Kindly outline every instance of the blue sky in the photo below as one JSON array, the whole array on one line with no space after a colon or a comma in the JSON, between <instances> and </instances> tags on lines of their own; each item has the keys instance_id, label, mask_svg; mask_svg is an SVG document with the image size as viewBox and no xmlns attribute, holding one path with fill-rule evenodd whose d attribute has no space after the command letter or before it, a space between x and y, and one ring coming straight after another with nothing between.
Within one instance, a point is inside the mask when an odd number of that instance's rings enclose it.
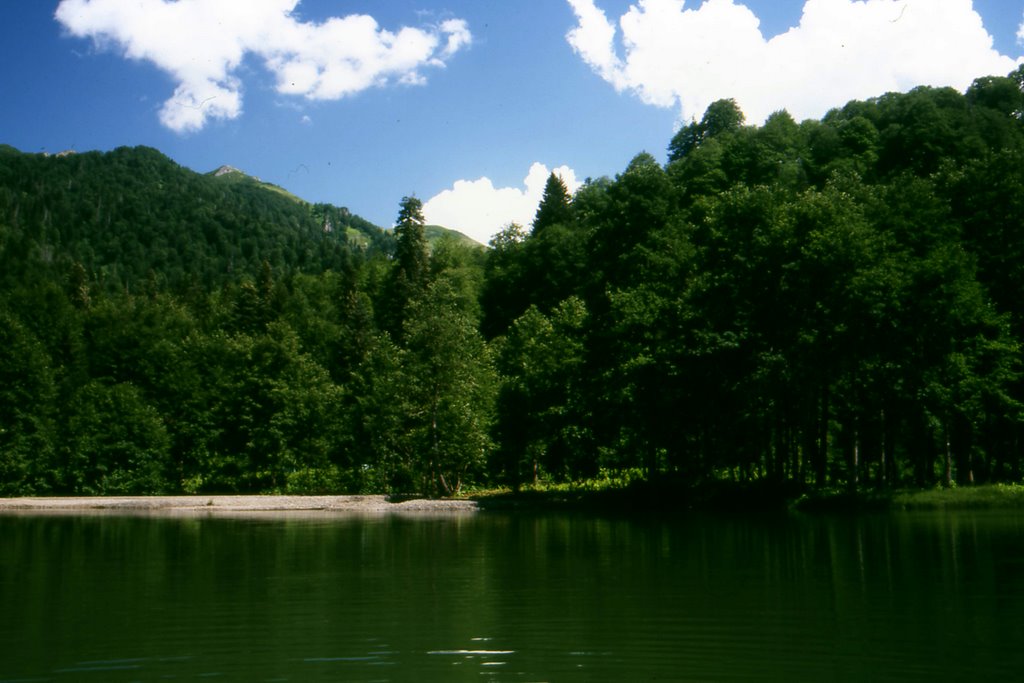
<instances>
[{"instance_id":1,"label":"blue sky","mask_svg":"<svg viewBox=\"0 0 1024 683\"><path fill-rule=\"evenodd\" d=\"M384 227L393 223L401 196L415 194L426 203L428 220L459 229L481 241L512 220L528 224L547 173L556 168L569 184L620 172L634 155L645 150L662 159L674 129L720 97L736 97L751 123L782 107L799 119L822 116L831 106L921 84L966 87L975 76L1009 73L1024 55L1024 0L584 0L389 0L385 2L342 0L7 0L0 8L0 141L28 152L109 149L123 145L149 145L199 173L228 163L310 200L340 204Z\"/></svg>"}]
</instances>

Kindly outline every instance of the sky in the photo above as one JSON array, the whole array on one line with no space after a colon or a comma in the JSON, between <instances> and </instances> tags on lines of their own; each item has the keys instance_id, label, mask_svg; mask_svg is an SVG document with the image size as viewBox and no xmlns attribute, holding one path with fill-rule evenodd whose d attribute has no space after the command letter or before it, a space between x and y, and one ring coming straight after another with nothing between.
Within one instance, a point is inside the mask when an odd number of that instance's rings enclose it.
<instances>
[{"instance_id":1,"label":"sky","mask_svg":"<svg viewBox=\"0 0 1024 683\"><path fill-rule=\"evenodd\" d=\"M798 120L817 118L848 101L926 85L966 89L976 77L1007 74L1024 61L1024 0L402 0L4 0L0 7L0 141L26 152L109 150L126 144L155 147L186 168L205 173L227 163L308 200L342 206L383 227L392 226L404 195L422 199L426 221L459 230L483 243L512 221L529 228L548 175L555 171L572 190L588 178L616 175L641 151L664 161L671 135L717 99L733 97L753 125L784 108Z\"/></svg>"}]
</instances>

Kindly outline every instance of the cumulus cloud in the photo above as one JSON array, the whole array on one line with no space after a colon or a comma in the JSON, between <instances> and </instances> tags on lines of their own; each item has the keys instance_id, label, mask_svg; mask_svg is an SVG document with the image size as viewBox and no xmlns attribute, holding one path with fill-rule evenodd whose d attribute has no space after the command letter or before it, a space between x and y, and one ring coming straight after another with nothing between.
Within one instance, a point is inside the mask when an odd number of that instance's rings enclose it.
<instances>
[{"instance_id":1,"label":"cumulus cloud","mask_svg":"<svg viewBox=\"0 0 1024 683\"><path fill-rule=\"evenodd\" d=\"M237 72L244 59L251 54L260 59L275 78L278 92L315 100L333 100L387 83L424 84L423 68L444 66L446 60L471 43L472 37L465 20L449 19L436 26L417 28L404 27L395 32L382 29L371 16L359 15L332 18L322 23L302 22L292 15L300 0L96 0L61 0L54 16L72 36L93 39L99 47L120 50L128 58L152 63L175 79L176 89L160 110L160 122L176 132L198 131L211 119L234 119L242 113L242 84Z\"/></svg>"},{"instance_id":2,"label":"cumulus cloud","mask_svg":"<svg viewBox=\"0 0 1024 683\"><path fill-rule=\"evenodd\" d=\"M552 171L542 163L534 162L524 180L522 187L495 187L492 181L485 176L475 180L457 180L450 189L444 190L424 203L423 210L427 223L441 225L461 232L481 243L486 244L494 234L513 222L525 227L530 227L542 197L545 184ZM577 180L574 170L564 165L552 170L564 182L571 194L583 184Z\"/></svg>"},{"instance_id":3,"label":"cumulus cloud","mask_svg":"<svg viewBox=\"0 0 1024 683\"><path fill-rule=\"evenodd\" d=\"M701 3L678 0L639 0L613 25L592 0L569 0L578 23L565 37L578 55L617 90L633 92L650 105L679 108L681 119L700 118L709 103L718 99L735 98L751 122L761 122L772 112L785 108L798 119L820 116L852 99L863 99L920 85L951 86L964 90L978 76L1007 74L1021 61L999 54L970 0L806 0L799 25L769 40L761 33L759 18L746 5L735 0L707 0Z\"/></svg>"}]
</instances>

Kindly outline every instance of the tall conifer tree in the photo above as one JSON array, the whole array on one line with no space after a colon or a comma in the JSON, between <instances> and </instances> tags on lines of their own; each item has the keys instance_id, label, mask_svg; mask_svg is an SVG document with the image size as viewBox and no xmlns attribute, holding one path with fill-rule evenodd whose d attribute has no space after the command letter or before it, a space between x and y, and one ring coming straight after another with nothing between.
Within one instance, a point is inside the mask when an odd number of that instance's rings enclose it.
<instances>
[{"instance_id":1,"label":"tall conifer tree","mask_svg":"<svg viewBox=\"0 0 1024 683\"><path fill-rule=\"evenodd\" d=\"M559 176L552 172L549 176L545 186L544 193L533 222L533 234L537 235L547 227L557 224L567 224L571 219L571 198L567 187L564 182Z\"/></svg>"},{"instance_id":2,"label":"tall conifer tree","mask_svg":"<svg viewBox=\"0 0 1024 683\"><path fill-rule=\"evenodd\" d=\"M385 305L382 314L383 327L398 340L403 334L402 328L409 304L419 298L425 290L429 279L429 258L425 230L425 220L422 213L422 202L418 198L406 196L402 199L395 229L396 241L394 263L385 293Z\"/></svg>"}]
</instances>

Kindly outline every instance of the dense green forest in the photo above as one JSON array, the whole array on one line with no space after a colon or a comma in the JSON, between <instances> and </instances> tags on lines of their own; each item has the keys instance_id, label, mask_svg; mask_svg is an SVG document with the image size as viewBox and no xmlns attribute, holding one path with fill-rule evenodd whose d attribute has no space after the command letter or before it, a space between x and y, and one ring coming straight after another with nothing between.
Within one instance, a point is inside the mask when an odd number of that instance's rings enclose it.
<instances>
[{"instance_id":1,"label":"dense green forest","mask_svg":"<svg viewBox=\"0 0 1024 683\"><path fill-rule=\"evenodd\" d=\"M48 157L0 148L0 495L210 492L410 492L450 496L466 484L521 486L541 481L572 481L624 472L694 487L723 478L801 487L878 487L1021 480L1024 451L1024 67L1007 76L980 78L965 92L927 87L850 103L818 120L796 122L784 110L751 127L731 99L716 102L668 141L666 165L642 152L617 177L589 180L573 195L552 175L532 226L508 225L486 250L446 236L429 242L418 198L401 199L394 231L382 230L338 207L308 204L241 173L197 175L146 147Z\"/></svg>"}]
</instances>

